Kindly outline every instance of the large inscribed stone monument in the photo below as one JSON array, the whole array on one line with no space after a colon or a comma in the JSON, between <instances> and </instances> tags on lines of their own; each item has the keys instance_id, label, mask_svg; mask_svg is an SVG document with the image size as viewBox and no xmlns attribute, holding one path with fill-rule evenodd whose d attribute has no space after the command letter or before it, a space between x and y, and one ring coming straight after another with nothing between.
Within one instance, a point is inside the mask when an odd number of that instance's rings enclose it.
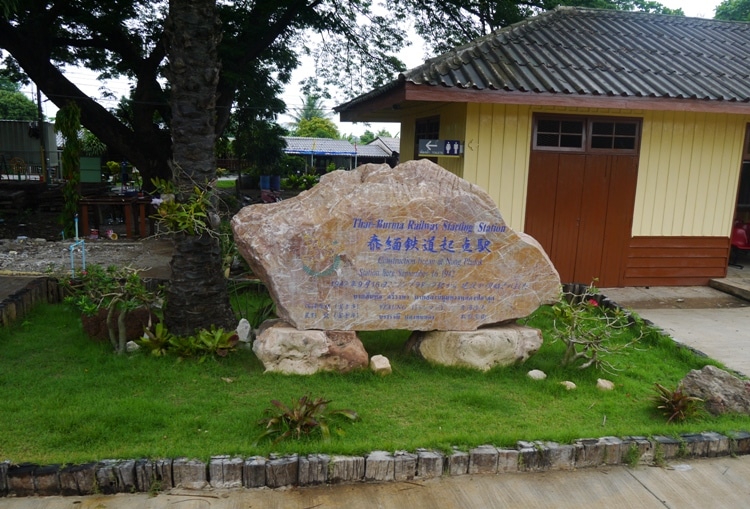
<instances>
[{"instance_id":1,"label":"large inscribed stone monument","mask_svg":"<svg viewBox=\"0 0 750 509\"><path fill-rule=\"evenodd\" d=\"M389 329L470 331L478 327L527 316L542 304L558 301L560 277L539 245L528 236L517 234L506 225L496 205L484 191L427 160L405 162L394 169L386 165L364 165L352 171L338 171L322 176L318 185L294 198L277 203L245 207L231 221L238 248L257 276L266 284L276 304L279 317L297 329L346 330L382 330Z\"/></svg>"}]
</instances>

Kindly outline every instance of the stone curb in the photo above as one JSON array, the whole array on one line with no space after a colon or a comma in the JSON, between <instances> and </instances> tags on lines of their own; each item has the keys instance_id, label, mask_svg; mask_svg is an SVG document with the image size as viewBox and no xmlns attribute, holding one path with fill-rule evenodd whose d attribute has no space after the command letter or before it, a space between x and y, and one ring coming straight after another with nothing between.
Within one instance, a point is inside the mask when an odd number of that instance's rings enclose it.
<instances>
[{"instance_id":1,"label":"stone curb","mask_svg":"<svg viewBox=\"0 0 750 509\"><path fill-rule=\"evenodd\" d=\"M684 434L677 437L655 436L650 438L634 436L580 439L571 444L537 441L531 442L519 441L513 449L500 448L490 445L481 445L467 452L456 450L447 455L439 451L419 449L414 453L403 451L374 451L364 456L345 456L320 454L261 457L213 456L208 463L188 458L146 460L109 460L72 466L23 464L14 464L8 461L0 462L0 496L79 496L99 493L106 494L161 491L177 488L198 490L326 485L362 482L397 482L423 480L444 476L522 472L562 471L610 465L661 465L672 459L750 455L750 432L741 431L724 435L713 432Z\"/></svg>"},{"instance_id":2,"label":"stone curb","mask_svg":"<svg viewBox=\"0 0 750 509\"><path fill-rule=\"evenodd\" d=\"M41 303L56 303L62 301L62 294L63 290L57 279L50 277L38 277L31 280L21 289L10 295L0 302L0 326L7 326L16 321L22 318L37 305Z\"/></svg>"}]
</instances>

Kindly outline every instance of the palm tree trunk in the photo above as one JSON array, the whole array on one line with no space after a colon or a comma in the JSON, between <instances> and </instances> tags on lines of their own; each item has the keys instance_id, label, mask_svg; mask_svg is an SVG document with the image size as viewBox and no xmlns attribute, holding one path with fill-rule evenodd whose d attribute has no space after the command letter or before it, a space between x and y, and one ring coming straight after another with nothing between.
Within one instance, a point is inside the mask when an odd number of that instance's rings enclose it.
<instances>
[{"instance_id":1,"label":"palm tree trunk","mask_svg":"<svg viewBox=\"0 0 750 509\"><path fill-rule=\"evenodd\" d=\"M173 257L171 263L172 277L166 292L165 325L169 331L178 335L190 335L197 329L208 328L213 324L224 328L237 326L229 304L226 281L219 262L218 266L213 260L220 259L221 254L218 239L207 235L197 236L178 234L176 239Z\"/></svg>"},{"instance_id":2,"label":"palm tree trunk","mask_svg":"<svg viewBox=\"0 0 750 509\"><path fill-rule=\"evenodd\" d=\"M178 199L184 199L196 185L204 188L215 178L216 164L214 152L216 92L220 67L217 48L221 33L215 0L170 0L167 25L169 66L168 75L171 84L172 112L173 171L178 190ZM208 328L212 325L226 327L233 325L234 317L230 307L226 282L221 269L221 255L217 239L208 233L199 236L179 234L175 237L175 250L171 264L172 278L166 293L165 323L170 332L180 335L189 335L201 328Z\"/></svg>"}]
</instances>

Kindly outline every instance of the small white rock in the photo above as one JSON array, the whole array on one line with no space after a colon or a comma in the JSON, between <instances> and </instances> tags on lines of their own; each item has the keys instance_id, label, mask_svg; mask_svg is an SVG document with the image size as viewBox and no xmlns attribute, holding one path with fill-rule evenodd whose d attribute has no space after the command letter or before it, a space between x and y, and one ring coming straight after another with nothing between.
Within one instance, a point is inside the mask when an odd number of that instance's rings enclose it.
<instances>
[{"instance_id":1,"label":"small white rock","mask_svg":"<svg viewBox=\"0 0 750 509\"><path fill-rule=\"evenodd\" d=\"M244 318L240 319L240 320L236 330L240 342L246 343L251 340L251 335L252 328L248 320Z\"/></svg>"},{"instance_id":2,"label":"small white rock","mask_svg":"<svg viewBox=\"0 0 750 509\"><path fill-rule=\"evenodd\" d=\"M390 364L389 359L382 355L375 355L371 357L369 365L370 369L377 374L383 375L387 375L392 373L392 368Z\"/></svg>"},{"instance_id":3,"label":"small white rock","mask_svg":"<svg viewBox=\"0 0 750 509\"><path fill-rule=\"evenodd\" d=\"M137 351L141 348L138 344L133 341L128 341L126 344L126 352L131 353Z\"/></svg>"},{"instance_id":4,"label":"small white rock","mask_svg":"<svg viewBox=\"0 0 750 509\"><path fill-rule=\"evenodd\" d=\"M577 388L576 384L571 381L563 381L559 383L566 388L568 390L574 390Z\"/></svg>"},{"instance_id":5,"label":"small white rock","mask_svg":"<svg viewBox=\"0 0 750 509\"><path fill-rule=\"evenodd\" d=\"M615 384L612 382L608 380L604 379L597 379L597 388L601 390L606 390L604 391L612 390L615 388Z\"/></svg>"},{"instance_id":6,"label":"small white rock","mask_svg":"<svg viewBox=\"0 0 750 509\"><path fill-rule=\"evenodd\" d=\"M547 376L543 371L539 370L532 370L527 373L528 377L535 380L541 380L546 379Z\"/></svg>"}]
</instances>

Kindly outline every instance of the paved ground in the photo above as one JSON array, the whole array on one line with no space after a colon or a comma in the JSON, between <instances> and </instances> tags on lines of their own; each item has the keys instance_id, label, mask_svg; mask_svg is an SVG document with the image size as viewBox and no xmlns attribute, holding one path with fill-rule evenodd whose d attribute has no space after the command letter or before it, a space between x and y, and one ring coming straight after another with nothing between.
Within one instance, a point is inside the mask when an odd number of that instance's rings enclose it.
<instances>
[{"instance_id":1,"label":"paved ground","mask_svg":"<svg viewBox=\"0 0 750 509\"><path fill-rule=\"evenodd\" d=\"M118 240L86 240L84 244L86 264L130 266L141 270L144 277L166 279L170 277L169 263L171 259L173 248L172 242L166 238L150 238L142 241ZM71 270L71 249L72 241L46 241L42 239L0 239L0 277L37 276L49 274L69 274ZM79 244L73 251L73 265L77 271L82 267L83 255ZM0 290L11 287L11 283L0 278Z\"/></svg>"},{"instance_id":2,"label":"paved ground","mask_svg":"<svg viewBox=\"0 0 750 509\"><path fill-rule=\"evenodd\" d=\"M750 302L733 296L710 287L637 287L633 288L622 288L602 289L602 293L622 306L633 310L639 315L659 327L677 341L685 344L719 361L732 370L750 376ZM728 286L743 287L750 276L750 269L746 273L732 273L733 277L724 279L722 283Z\"/></svg>"},{"instance_id":3,"label":"paved ground","mask_svg":"<svg viewBox=\"0 0 750 509\"><path fill-rule=\"evenodd\" d=\"M0 507L7 509L246 509L254 508L275 509L362 509L507 508L542 509L635 508L640 509L689 508L736 509L750 506L750 455L739 458L706 459L675 463L666 468L640 466L634 469L622 466L566 472L529 473L455 477L416 482L376 484L360 484L303 488L189 492L177 490L151 498L146 494L106 496L0 499Z\"/></svg>"}]
</instances>

